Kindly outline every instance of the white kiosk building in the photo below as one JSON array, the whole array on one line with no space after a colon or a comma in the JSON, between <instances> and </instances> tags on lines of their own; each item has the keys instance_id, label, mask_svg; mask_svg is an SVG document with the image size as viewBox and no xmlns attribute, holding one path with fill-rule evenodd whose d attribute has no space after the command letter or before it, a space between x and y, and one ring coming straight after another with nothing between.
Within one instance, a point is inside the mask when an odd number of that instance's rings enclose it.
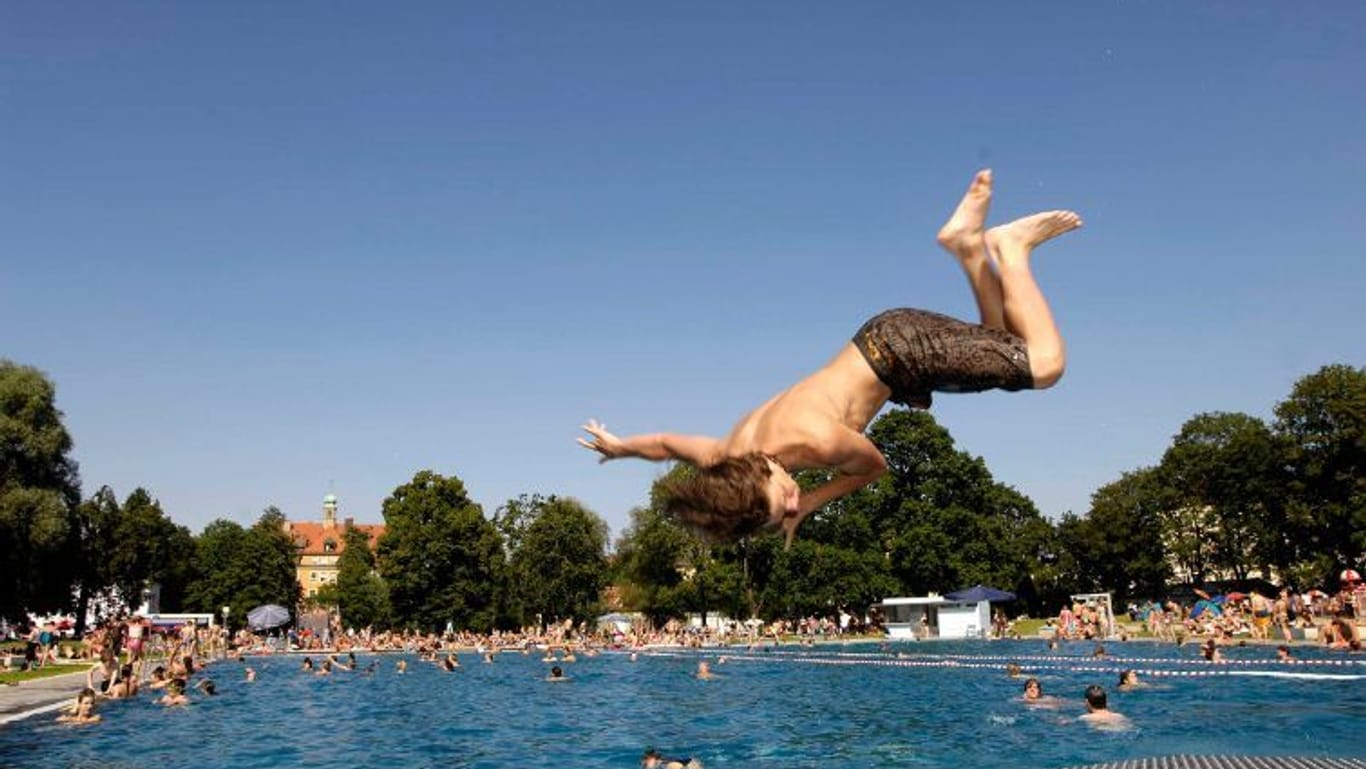
<instances>
[{"instance_id":1,"label":"white kiosk building","mask_svg":"<svg viewBox=\"0 0 1366 769\"><path fill-rule=\"evenodd\" d=\"M889 639L897 640L952 639L983 638L988 636L991 626L990 602L985 600L968 602L948 600L937 593L921 597L898 597L888 598L876 605L883 611Z\"/></svg>"}]
</instances>

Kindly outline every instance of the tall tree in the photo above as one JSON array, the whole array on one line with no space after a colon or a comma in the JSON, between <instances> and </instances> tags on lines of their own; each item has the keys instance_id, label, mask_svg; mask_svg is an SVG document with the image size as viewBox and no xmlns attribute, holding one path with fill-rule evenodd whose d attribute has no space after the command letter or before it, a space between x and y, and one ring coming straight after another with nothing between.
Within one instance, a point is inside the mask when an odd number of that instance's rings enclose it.
<instances>
[{"instance_id":1,"label":"tall tree","mask_svg":"<svg viewBox=\"0 0 1366 769\"><path fill-rule=\"evenodd\" d=\"M1162 538L1163 513L1169 508L1169 499L1155 469L1148 468L1124 474L1122 478L1101 488L1093 494L1089 513L1083 518L1066 514L1058 526L1061 549L1069 566L1067 576L1072 587L1087 590L1115 590L1119 601L1143 597L1161 598L1165 593L1165 586L1170 573Z\"/></svg>"},{"instance_id":2,"label":"tall tree","mask_svg":"<svg viewBox=\"0 0 1366 769\"><path fill-rule=\"evenodd\" d=\"M237 522L218 518L207 525L195 539L195 551L193 563L194 578L187 590L186 610L216 614L224 607L230 607L229 621L242 618L255 605L247 605L247 599L238 597L256 577L256 570L246 550L247 531Z\"/></svg>"},{"instance_id":3,"label":"tall tree","mask_svg":"<svg viewBox=\"0 0 1366 769\"><path fill-rule=\"evenodd\" d=\"M418 472L410 482L397 488L382 504L387 531L378 544L379 571L388 586L396 626L439 632L448 622L459 628L487 630L493 626L499 601L491 588L502 583L506 563L503 543L497 530L467 494L463 483L456 477L445 477L427 470Z\"/></svg>"},{"instance_id":4,"label":"tall tree","mask_svg":"<svg viewBox=\"0 0 1366 769\"><path fill-rule=\"evenodd\" d=\"M388 626L390 609L387 587L376 571L376 558L370 547L370 536L362 529L349 527L343 537L343 549L338 561L338 578L335 586L338 609L343 623L352 628L374 627L382 629Z\"/></svg>"},{"instance_id":5,"label":"tall tree","mask_svg":"<svg viewBox=\"0 0 1366 769\"><path fill-rule=\"evenodd\" d=\"M252 578L239 591L233 604L235 616L244 616L250 609L263 604L274 604L293 609L299 605L302 592L297 575L298 549L285 530L286 516L276 506L268 506L254 524L246 531L240 556L245 563L252 564Z\"/></svg>"},{"instance_id":6,"label":"tall tree","mask_svg":"<svg viewBox=\"0 0 1366 769\"><path fill-rule=\"evenodd\" d=\"M284 529L286 518L278 508L270 505L250 528L245 528L236 522L220 519L210 522L194 541L193 579L186 589L186 606L191 610L217 614L224 606L229 609L228 621L234 625L244 622L249 611L266 603L292 608L297 606L301 593L296 570L297 548Z\"/></svg>"},{"instance_id":7,"label":"tall tree","mask_svg":"<svg viewBox=\"0 0 1366 769\"><path fill-rule=\"evenodd\" d=\"M0 617L22 622L27 612L46 613L71 606L72 585L77 579L79 541L73 519L80 500L79 476L76 462L69 456L73 443L55 403L55 385L39 370L0 359Z\"/></svg>"},{"instance_id":8,"label":"tall tree","mask_svg":"<svg viewBox=\"0 0 1366 769\"><path fill-rule=\"evenodd\" d=\"M1182 550L1201 553L1197 562L1201 570L1212 567L1242 579L1265 564L1274 527L1282 507L1277 472L1278 453L1271 432L1260 420L1245 414L1217 412L1197 415L1186 422L1164 455L1159 468L1165 483L1175 495L1174 509L1185 512L1173 516L1175 525L1186 528L1168 533L1173 540L1195 536L1202 538L1200 543L1186 542Z\"/></svg>"},{"instance_id":9,"label":"tall tree","mask_svg":"<svg viewBox=\"0 0 1366 769\"><path fill-rule=\"evenodd\" d=\"M114 596L114 577L109 559L118 544L117 534L123 512L114 491L109 486L103 486L89 499L78 506L75 518L79 552L77 577L76 630L78 635L84 632L86 619L92 602L98 607L110 603Z\"/></svg>"},{"instance_id":10,"label":"tall tree","mask_svg":"<svg viewBox=\"0 0 1366 769\"><path fill-rule=\"evenodd\" d=\"M576 500L552 496L522 501L535 508L522 518L527 521L515 534L517 545L511 556L509 584L514 587L524 613L520 624L526 624L538 614L543 621L571 618L580 622L596 616L601 592L606 583L607 572L606 549L608 538L608 524Z\"/></svg>"},{"instance_id":11,"label":"tall tree","mask_svg":"<svg viewBox=\"0 0 1366 769\"><path fill-rule=\"evenodd\" d=\"M162 611L178 611L181 607L185 589L190 579L194 549L192 537L187 529L172 522L148 491L139 487L129 495L122 505L109 558L110 575L117 598L126 610L133 611L142 604L150 587L156 585L160 592L159 604Z\"/></svg>"},{"instance_id":12,"label":"tall tree","mask_svg":"<svg viewBox=\"0 0 1366 769\"><path fill-rule=\"evenodd\" d=\"M1029 580L1053 549L1053 528L1026 496L994 480L982 459L956 449L952 437L925 412L895 409L876 420L868 433L887 459L889 471L880 481L851 500L862 506L902 593L914 594L955 589L980 583L1011 588Z\"/></svg>"},{"instance_id":13,"label":"tall tree","mask_svg":"<svg viewBox=\"0 0 1366 769\"><path fill-rule=\"evenodd\" d=\"M618 541L616 549L619 571L626 583L623 587L623 602L627 608L643 612L655 625L661 625L672 617L680 616L686 611L679 586L683 581L682 554L694 541L693 537L661 512L658 503L647 507L634 508L630 514L630 521Z\"/></svg>"},{"instance_id":14,"label":"tall tree","mask_svg":"<svg viewBox=\"0 0 1366 769\"><path fill-rule=\"evenodd\" d=\"M1331 581L1340 567L1362 565L1366 552L1366 368L1334 364L1298 380L1288 398L1275 407L1275 430L1284 440L1290 492L1287 538L1299 538L1308 544L1307 551L1293 555L1303 575L1324 583Z\"/></svg>"}]
</instances>

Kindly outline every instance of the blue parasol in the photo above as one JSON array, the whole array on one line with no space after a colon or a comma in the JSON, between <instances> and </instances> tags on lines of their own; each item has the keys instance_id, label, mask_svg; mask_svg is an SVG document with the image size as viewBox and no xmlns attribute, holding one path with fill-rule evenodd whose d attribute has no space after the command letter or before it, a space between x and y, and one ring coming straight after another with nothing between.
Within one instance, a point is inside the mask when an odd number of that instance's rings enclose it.
<instances>
[{"instance_id":1,"label":"blue parasol","mask_svg":"<svg viewBox=\"0 0 1366 769\"><path fill-rule=\"evenodd\" d=\"M279 605L267 604L252 609L247 615L248 624L254 629L269 629L279 627L289 623L291 618L289 610Z\"/></svg>"},{"instance_id":2,"label":"blue parasol","mask_svg":"<svg viewBox=\"0 0 1366 769\"><path fill-rule=\"evenodd\" d=\"M1007 602L1016 600L1015 594L978 584L970 588L950 593L944 595L945 600L963 602L978 602L982 601L997 602Z\"/></svg>"}]
</instances>

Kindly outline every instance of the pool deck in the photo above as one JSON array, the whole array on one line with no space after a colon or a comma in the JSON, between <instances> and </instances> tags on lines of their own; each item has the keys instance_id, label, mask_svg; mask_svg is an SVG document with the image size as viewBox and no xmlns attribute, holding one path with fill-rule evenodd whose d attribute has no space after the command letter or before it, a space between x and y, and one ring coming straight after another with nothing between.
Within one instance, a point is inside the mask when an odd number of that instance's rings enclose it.
<instances>
[{"instance_id":1,"label":"pool deck","mask_svg":"<svg viewBox=\"0 0 1366 769\"><path fill-rule=\"evenodd\" d=\"M72 701L86 684L86 668L82 665L79 670L59 675L20 682L16 684L0 686L0 725L57 709L63 705Z\"/></svg>"}]
</instances>

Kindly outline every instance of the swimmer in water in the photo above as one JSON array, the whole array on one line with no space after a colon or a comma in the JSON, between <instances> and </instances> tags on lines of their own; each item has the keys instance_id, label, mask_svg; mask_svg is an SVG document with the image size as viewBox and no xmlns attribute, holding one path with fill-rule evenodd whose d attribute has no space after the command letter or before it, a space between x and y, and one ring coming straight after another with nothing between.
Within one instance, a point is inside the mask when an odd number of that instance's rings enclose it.
<instances>
[{"instance_id":1,"label":"swimmer in water","mask_svg":"<svg viewBox=\"0 0 1366 769\"><path fill-rule=\"evenodd\" d=\"M1037 678L1029 677L1024 684L1021 699L1028 706L1052 708L1057 707L1062 703L1058 698L1043 693L1042 685Z\"/></svg>"},{"instance_id":2,"label":"swimmer in water","mask_svg":"<svg viewBox=\"0 0 1366 769\"><path fill-rule=\"evenodd\" d=\"M1126 669L1119 674L1118 689L1126 691L1146 686L1139 678L1136 672L1131 669Z\"/></svg>"},{"instance_id":3,"label":"swimmer in water","mask_svg":"<svg viewBox=\"0 0 1366 769\"><path fill-rule=\"evenodd\" d=\"M552 667L550 673L547 677L546 680L550 682L566 682L570 680L569 678L565 676L561 667L557 665Z\"/></svg>"},{"instance_id":4,"label":"swimmer in water","mask_svg":"<svg viewBox=\"0 0 1366 769\"><path fill-rule=\"evenodd\" d=\"M664 756L652 748L651 748L646 750L641 760L641 768L646 769L702 769L702 764L694 758L673 758Z\"/></svg>"},{"instance_id":5,"label":"swimmer in water","mask_svg":"<svg viewBox=\"0 0 1366 769\"><path fill-rule=\"evenodd\" d=\"M190 701L185 693L186 689L186 683L184 679L174 678L166 687L166 692L158 701L159 704L170 706L188 705Z\"/></svg>"},{"instance_id":6,"label":"swimmer in water","mask_svg":"<svg viewBox=\"0 0 1366 769\"><path fill-rule=\"evenodd\" d=\"M712 680L719 677L711 671L709 663L704 660L698 662L696 676L700 680Z\"/></svg>"},{"instance_id":7,"label":"swimmer in water","mask_svg":"<svg viewBox=\"0 0 1366 769\"><path fill-rule=\"evenodd\" d=\"M1036 246L1083 225L1080 216L1070 211L1047 211L987 230L984 226L992 194L991 171L980 171L937 239L954 256L967 276L979 309L979 323L968 323L932 312L906 309L887 311L870 319L824 368L775 396L745 416L722 438L664 433L617 437L594 419L582 426L592 439L578 438L581 445L599 454L601 461L631 457L655 461L679 460L694 467L692 474L665 480L665 511L685 525L713 541L734 541L761 530L783 531L789 545L802 522L818 509L877 480L886 472L886 460L864 431L887 401L928 409L932 393L1051 388L1064 373L1065 349L1050 309L1030 270L1030 255ZM831 479L815 488L800 490L792 474L803 469L834 470Z\"/></svg>"},{"instance_id":8,"label":"swimmer in water","mask_svg":"<svg viewBox=\"0 0 1366 769\"><path fill-rule=\"evenodd\" d=\"M86 724L95 723L101 720L101 715L94 713L95 692L93 688L86 687L78 695L74 703L68 707L67 711L56 719L58 722L78 724Z\"/></svg>"},{"instance_id":9,"label":"swimmer in water","mask_svg":"<svg viewBox=\"0 0 1366 769\"><path fill-rule=\"evenodd\" d=\"M1109 730L1116 730L1127 729L1131 725L1129 720L1123 715L1108 709L1107 697L1103 688L1098 685L1090 685L1085 692L1085 699L1088 712L1078 719L1094 727Z\"/></svg>"}]
</instances>

